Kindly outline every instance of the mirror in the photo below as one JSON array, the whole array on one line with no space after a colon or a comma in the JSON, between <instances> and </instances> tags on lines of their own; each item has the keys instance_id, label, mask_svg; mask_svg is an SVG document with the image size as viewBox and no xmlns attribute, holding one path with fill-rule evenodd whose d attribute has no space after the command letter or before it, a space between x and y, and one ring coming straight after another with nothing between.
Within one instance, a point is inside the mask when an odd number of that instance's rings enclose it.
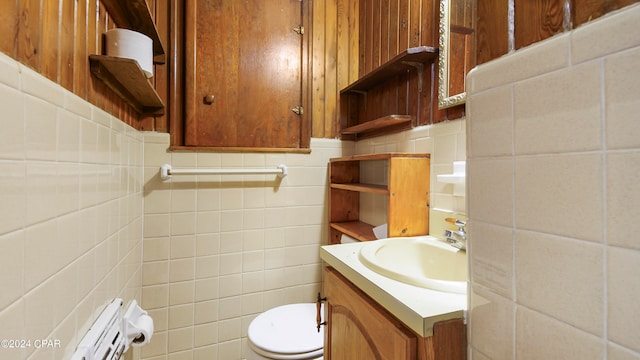
<instances>
[{"instance_id":1,"label":"mirror","mask_svg":"<svg viewBox=\"0 0 640 360\"><path fill-rule=\"evenodd\" d=\"M439 60L439 74L438 107L442 109L464 104L466 99L465 86L466 74L470 70L474 29L473 28L472 0L440 0Z\"/></svg>"}]
</instances>

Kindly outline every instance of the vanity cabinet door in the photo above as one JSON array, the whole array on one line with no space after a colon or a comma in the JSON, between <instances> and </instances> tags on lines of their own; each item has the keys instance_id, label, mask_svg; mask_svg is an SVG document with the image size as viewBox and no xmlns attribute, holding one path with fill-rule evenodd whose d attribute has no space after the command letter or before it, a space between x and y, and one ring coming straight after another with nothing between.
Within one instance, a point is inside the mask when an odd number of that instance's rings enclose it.
<instances>
[{"instance_id":1,"label":"vanity cabinet door","mask_svg":"<svg viewBox=\"0 0 640 360\"><path fill-rule=\"evenodd\" d=\"M324 269L324 290L326 299L325 360L343 360L362 359L391 360L416 359L417 337L366 295L349 282L332 268L328 267Z\"/></svg>"}]
</instances>

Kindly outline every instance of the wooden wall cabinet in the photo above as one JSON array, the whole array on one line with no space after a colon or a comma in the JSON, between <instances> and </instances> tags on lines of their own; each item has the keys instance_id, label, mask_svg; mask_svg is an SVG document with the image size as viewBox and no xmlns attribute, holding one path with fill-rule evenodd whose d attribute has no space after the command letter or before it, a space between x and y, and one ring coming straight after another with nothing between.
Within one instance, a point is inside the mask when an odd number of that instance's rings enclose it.
<instances>
[{"instance_id":1,"label":"wooden wall cabinet","mask_svg":"<svg viewBox=\"0 0 640 360\"><path fill-rule=\"evenodd\" d=\"M384 153L380 154L359 155L331 159L329 165L330 191L329 200L330 244L338 244L343 233L361 241L374 240L373 225L360 221L360 193L370 193L385 196L387 200L387 218L388 230L387 237L409 236L424 235L428 234L429 212L430 154L402 153ZM378 160L386 161L386 185L370 184L360 182L362 166L365 162Z\"/></svg>"},{"instance_id":2,"label":"wooden wall cabinet","mask_svg":"<svg viewBox=\"0 0 640 360\"><path fill-rule=\"evenodd\" d=\"M341 130L341 138L347 140L356 140L389 132L407 129L415 125L417 113L421 110L420 96L417 96L418 104L411 104L409 100L411 92L419 94L423 92L423 71L426 65L434 62L438 55L438 49L427 46L420 46L407 49L340 91L340 112L341 122L344 126ZM374 119L368 119L373 114L379 114L381 111L394 111L398 113L387 113ZM411 71L417 74L415 83L405 78ZM379 92L371 99L370 92ZM425 84L427 89L431 89L431 84ZM389 87L396 91L388 91ZM398 81L392 84L388 82Z\"/></svg>"},{"instance_id":3,"label":"wooden wall cabinet","mask_svg":"<svg viewBox=\"0 0 640 360\"><path fill-rule=\"evenodd\" d=\"M466 358L466 328L462 319L447 320L435 324L433 336L425 338L414 333L387 311L346 279L331 267L324 267L325 320L325 342L324 359L330 360L371 359L406 360L460 360Z\"/></svg>"},{"instance_id":4,"label":"wooden wall cabinet","mask_svg":"<svg viewBox=\"0 0 640 360\"><path fill-rule=\"evenodd\" d=\"M185 2L185 75L185 112L180 136L172 137L172 148L178 150L236 151L263 152L289 152L310 153L310 121L309 114L313 113L307 94L308 70L311 66L308 56L308 50L312 40L309 9L311 1L274 0L270 1L224 1L195 0Z\"/></svg>"}]
</instances>

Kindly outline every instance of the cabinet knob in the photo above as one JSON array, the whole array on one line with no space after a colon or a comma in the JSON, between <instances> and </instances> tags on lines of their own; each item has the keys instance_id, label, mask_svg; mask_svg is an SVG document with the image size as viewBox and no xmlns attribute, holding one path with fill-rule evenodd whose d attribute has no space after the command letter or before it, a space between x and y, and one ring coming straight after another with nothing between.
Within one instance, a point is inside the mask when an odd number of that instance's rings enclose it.
<instances>
[{"instance_id":1,"label":"cabinet knob","mask_svg":"<svg viewBox=\"0 0 640 360\"><path fill-rule=\"evenodd\" d=\"M205 95L203 99L204 104L209 105L213 104L215 100L215 96L213 95Z\"/></svg>"}]
</instances>

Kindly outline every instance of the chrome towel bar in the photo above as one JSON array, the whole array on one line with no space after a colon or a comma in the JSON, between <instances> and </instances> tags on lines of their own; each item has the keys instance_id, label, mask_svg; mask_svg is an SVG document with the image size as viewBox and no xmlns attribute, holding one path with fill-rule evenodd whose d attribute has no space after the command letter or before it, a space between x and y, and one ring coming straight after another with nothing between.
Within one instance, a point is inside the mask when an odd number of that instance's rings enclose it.
<instances>
[{"instance_id":1,"label":"chrome towel bar","mask_svg":"<svg viewBox=\"0 0 640 360\"><path fill-rule=\"evenodd\" d=\"M160 175L162 180L170 179L172 175L236 175L265 174L277 174L278 178L282 178L288 175L288 170L286 165L280 165L276 168L270 169L260 169L226 168L221 168L217 169L213 168L201 169L197 168L193 169L173 169L171 165L167 164L160 167Z\"/></svg>"}]
</instances>

